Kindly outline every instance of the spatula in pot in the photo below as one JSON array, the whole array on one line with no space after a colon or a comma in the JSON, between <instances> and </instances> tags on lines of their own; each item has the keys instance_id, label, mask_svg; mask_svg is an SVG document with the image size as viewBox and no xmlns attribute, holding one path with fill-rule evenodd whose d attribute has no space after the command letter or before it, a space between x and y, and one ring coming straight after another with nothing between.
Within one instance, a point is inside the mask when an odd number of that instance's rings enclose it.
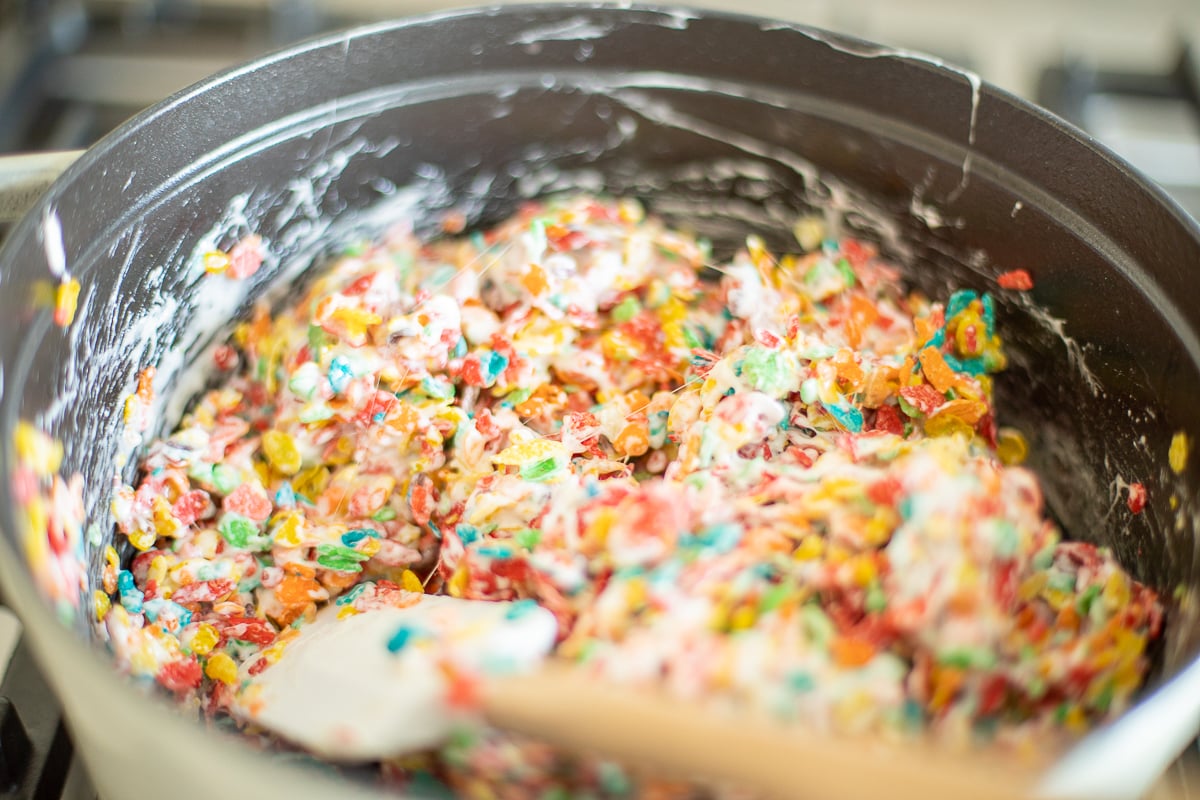
<instances>
[{"instance_id":1,"label":"spatula in pot","mask_svg":"<svg viewBox=\"0 0 1200 800\"><path fill-rule=\"evenodd\" d=\"M574 750L596 752L638 766L756 789L764 796L789 799L886 797L892 800L929 800L936 797L1028 798L1034 774L1001 769L996 762L940 755L930 750L806 735L745 713L732 716L652 692L610 685L548 657L558 628L552 614L534 604L459 600L438 596L414 596L420 601L406 608L384 608L347 616L338 606L328 606L287 645L278 662L250 678L235 710L240 716L334 761L368 761L436 746L473 713L446 701L456 680L445 664L483 676L470 692L478 710L496 727L537 737Z\"/></svg>"},{"instance_id":2,"label":"spatula in pot","mask_svg":"<svg viewBox=\"0 0 1200 800\"><path fill-rule=\"evenodd\" d=\"M239 695L235 712L328 759L339 761L366 761L432 747L445 740L464 715L447 697L452 685L451 668L472 674L510 674L535 670L553 647L558 625L552 614L534 603L460 600L444 596L408 594L405 607L384 606L360 613L330 604L287 645L279 661L253 677Z\"/></svg>"},{"instance_id":3,"label":"spatula in pot","mask_svg":"<svg viewBox=\"0 0 1200 800\"><path fill-rule=\"evenodd\" d=\"M1144 796L1164 772L1197 737L1200 726L1200 659L1196 661L1116 721L1089 734L1051 768L1037 786L1037 796L1046 800L1062 798L1088 798L1092 800L1133 800Z\"/></svg>"}]
</instances>

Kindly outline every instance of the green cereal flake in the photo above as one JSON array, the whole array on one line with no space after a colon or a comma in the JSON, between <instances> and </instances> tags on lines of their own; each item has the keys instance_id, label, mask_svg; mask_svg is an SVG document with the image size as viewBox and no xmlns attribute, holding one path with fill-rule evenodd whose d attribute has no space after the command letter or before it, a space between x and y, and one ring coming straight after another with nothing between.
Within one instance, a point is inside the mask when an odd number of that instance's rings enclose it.
<instances>
[{"instance_id":1,"label":"green cereal flake","mask_svg":"<svg viewBox=\"0 0 1200 800\"><path fill-rule=\"evenodd\" d=\"M366 560L370 557L351 548L338 545L322 544L317 547L317 563L322 566L336 571L349 572L361 572L361 562Z\"/></svg>"}]
</instances>

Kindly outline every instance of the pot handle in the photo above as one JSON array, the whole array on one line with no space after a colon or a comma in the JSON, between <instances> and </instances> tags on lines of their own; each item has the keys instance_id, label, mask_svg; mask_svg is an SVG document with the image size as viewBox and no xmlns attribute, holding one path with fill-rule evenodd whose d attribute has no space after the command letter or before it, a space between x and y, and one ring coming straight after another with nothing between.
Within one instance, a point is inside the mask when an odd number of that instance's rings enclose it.
<instances>
[{"instance_id":1,"label":"pot handle","mask_svg":"<svg viewBox=\"0 0 1200 800\"><path fill-rule=\"evenodd\" d=\"M18 221L51 185L84 151L74 150L0 156L0 224Z\"/></svg>"}]
</instances>

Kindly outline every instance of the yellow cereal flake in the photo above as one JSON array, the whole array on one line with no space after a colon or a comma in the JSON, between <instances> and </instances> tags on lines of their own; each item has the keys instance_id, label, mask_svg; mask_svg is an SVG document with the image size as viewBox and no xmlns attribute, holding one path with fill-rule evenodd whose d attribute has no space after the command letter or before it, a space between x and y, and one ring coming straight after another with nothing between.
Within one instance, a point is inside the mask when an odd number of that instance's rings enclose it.
<instances>
[{"instance_id":1,"label":"yellow cereal flake","mask_svg":"<svg viewBox=\"0 0 1200 800\"><path fill-rule=\"evenodd\" d=\"M79 281L73 277L60 282L56 290L53 317L55 324L61 327L68 327L72 322L76 312L80 287Z\"/></svg>"},{"instance_id":2,"label":"yellow cereal flake","mask_svg":"<svg viewBox=\"0 0 1200 800\"><path fill-rule=\"evenodd\" d=\"M799 218L793 226L793 234L797 242L804 251L809 252L814 251L820 246L826 235L826 228L824 218L816 215L807 215Z\"/></svg>"},{"instance_id":3,"label":"yellow cereal flake","mask_svg":"<svg viewBox=\"0 0 1200 800\"><path fill-rule=\"evenodd\" d=\"M230 265L230 259L227 253L217 250L206 252L203 256L203 265L207 274L219 274L224 272Z\"/></svg>"},{"instance_id":4,"label":"yellow cereal flake","mask_svg":"<svg viewBox=\"0 0 1200 800\"><path fill-rule=\"evenodd\" d=\"M568 453L564 445L560 442L542 438L538 438L509 446L498 454L492 456L492 463L503 466L519 466L525 464L543 461L547 459L567 459Z\"/></svg>"},{"instance_id":5,"label":"yellow cereal flake","mask_svg":"<svg viewBox=\"0 0 1200 800\"><path fill-rule=\"evenodd\" d=\"M1190 452L1190 440L1186 433L1180 431L1175 434L1171 441L1168 455L1168 459L1170 467L1175 474L1181 474L1186 468Z\"/></svg>"},{"instance_id":6,"label":"yellow cereal flake","mask_svg":"<svg viewBox=\"0 0 1200 800\"><path fill-rule=\"evenodd\" d=\"M49 436L27 422L19 422L14 435L14 440L17 456L22 465L31 469L40 476L47 477L59 470L63 457L62 443Z\"/></svg>"},{"instance_id":7,"label":"yellow cereal flake","mask_svg":"<svg viewBox=\"0 0 1200 800\"><path fill-rule=\"evenodd\" d=\"M287 548L299 548L303 543L302 533L304 518L301 514L293 512L284 516L274 531L272 537L276 545Z\"/></svg>"},{"instance_id":8,"label":"yellow cereal flake","mask_svg":"<svg viewBox=\"0 0 1200 800\"><path fill-rule=\"evenodd\" d=\"M223 652L219 652L210 656L205 667L205 674L212 679L228 685L235 685L238 681L237 665L229 655Z\"/></svg>"},{"instance_id":9,"label":"yellow cereal flake","mask_svg":"<svg viewBox=\"0 0 1200 800\"><path fill-rule=\"evenodd\" d=\"M1016 429L1005 427L998 430L996 450L997 456L1002 463L1009 466L1018 465L1024 462L1028 452L1028 445L1023 435Z\"/></svg>"},{"instance_id":10,"label":"yellow cereal flake","mask_svg":"<svg viewBox=\"0 0 1200 800\"><path fill-rule=\"evenodd\" d=\"M424 593L424 588L420 580L414 572L410 569L405 569L401 575L400 580L401 587L407 591L418 593Z\"/></svg>"},{"instance_id":11,"label":"yellow cereal flake","mask_svg":"<svg viewBox=\"0 0 1200 800\"><path fill-rule=\"evenodd\" d=\"M143 552L152 548L157 540L156 532L139 529L130 531L127 537L132 546L138 550Z\"/></svg>"},{"instance_id":12,"label":"yellow cereal flake","mask_svg":"<svg viewBox=\"0 0 1200 800\"><path fill-rule=\"evenodd\" d=\"M265 432L262 438L262 448L265 456L272 467L283 475L294 475L301 469L301 456L294 441L291 436L284 432L272 429Z\"/></svg>"},{"instance_id":13,"label":"yellow cereal flake","mask_svg":"<svg viewBox=\"0 0 1200 800\"><path fill-rule=\"evenodd\" d=\"M111 600L107 594L97 589L93 595L93 605L96 621L103 621L111 608Z\"/></svg>"},{"instance_id":14,"label":"yellow cereal flake","mask_svg":"<svg viewBox=\"0 0 1200 800\"><path fill-rule=\"evenodd\" d=\"M207 623L202 623L191 640L190 648L194 654L202 656L208 655L218 643L219 639L219 633L215 627Z\"/></svg>"},{"instance_id":15,"label":"yellow cereal flake","mask_svg":"<svg viewBox=\"0 0 1200 800\"><path fill-rule=\"evenodd\" d=\"M810 534L803 539L793 553L793 558L799 561L811 561L820 557L825 550L824 541L819 535L814 534Z\"/></svg>"}]
</instances>

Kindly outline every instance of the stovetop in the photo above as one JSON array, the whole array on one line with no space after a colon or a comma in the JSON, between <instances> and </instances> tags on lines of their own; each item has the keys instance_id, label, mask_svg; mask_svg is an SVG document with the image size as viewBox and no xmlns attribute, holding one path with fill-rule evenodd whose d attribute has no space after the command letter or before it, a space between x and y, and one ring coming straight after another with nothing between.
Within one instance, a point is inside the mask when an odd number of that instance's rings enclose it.
<instances>
[{"instance_id":1,"label":"stovetop","mask_svg":"<svg viewBox=\"0 0 1200 800\"><path fill-rule=\"evenodd\" d=\"M21 623L10 610L0 604L0 798L7 800L95 800L96 795L79 760L75 754L57 702L36 665L22 634Z\"/></svg>"}]
</instances>

